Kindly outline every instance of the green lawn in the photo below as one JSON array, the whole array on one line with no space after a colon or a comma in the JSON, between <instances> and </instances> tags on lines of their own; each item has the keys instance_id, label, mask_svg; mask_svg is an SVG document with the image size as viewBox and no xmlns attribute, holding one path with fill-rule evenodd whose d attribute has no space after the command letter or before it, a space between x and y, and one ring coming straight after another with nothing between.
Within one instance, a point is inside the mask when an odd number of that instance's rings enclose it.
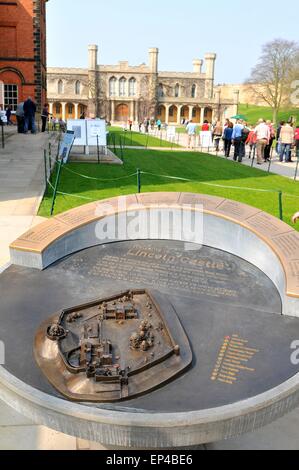
<instances>
[{"instance_id":1,"label":"green lawn","mask_svg":"<svg viewBox=\"0 0 299 470\"><path fill-rule=\"evenodd\" d=\"M115 145L119 146L122 140L122 146L136 147L134 146L143 147L157 147L171 148L169 147L177 148L181 146L168 142L159 138L136 132L125 131L121 128L117 127L109 127L108 129L110 134L109 141L109 145L113 147L115 137Z\"/></svg>"},{"instance_id":2,"label":"green lawn","mask_svg":"<svg viewBox=\"0 0 299 470\"><path fill-rule=\"evenodd\" d=\"M261 118L268 120L272 120L273 116L272 110L270 107L256 106L252 105L240 104L239 107L239 113L244 114L247 118L248 122L253 125L257 123L257 121ZM297 123L299 122L299 108L292 109L282 109L278 115L278 121L286 121L292 116L296 117Z\"/></svg>"},{"instance_id":3,"label":"green lawn","mask_svg":"<svg viewBox=\"0 0 299 470\"><path fill-rule=\"evenodd\" d=\"M81 163L71 163L66 165L62 171L59 188L61 192L73 194L73 196L58 194L55 209L55 215L91 201L104 199L114 196L137 193L137 175L129 176L135 173L137 168L160 176L142 174L142 192L169 191L184 191L222 196L254 206L278 217L278 195L274 193L259 192L209 186L209 184L217 184L227 186L283 191L284 220L291 225L291 217L299 208L299 191L298 183L280 176L266 173L262 171L209 155L196 153L161 151L151 151L127 149L125 153L125 163L122 167L116 166ZM40 206L39 215L49 217L53 190L49 189ZM165 179L160 175L168 175L183 178L192 179L192 182L187 182ZM80 173L100 180L82 178L72 172Z\"/></svg>"}]
</instances>

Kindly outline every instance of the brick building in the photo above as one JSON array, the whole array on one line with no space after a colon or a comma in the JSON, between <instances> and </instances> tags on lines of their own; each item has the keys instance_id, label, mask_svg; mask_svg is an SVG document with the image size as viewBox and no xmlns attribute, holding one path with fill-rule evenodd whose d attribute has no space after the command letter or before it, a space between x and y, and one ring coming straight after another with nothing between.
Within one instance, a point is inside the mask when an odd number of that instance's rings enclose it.
<instances>
[{"instance_id":1,"label":"brick building","mask_svg":"<svg viewBox=\"0 0 299 470\"><path fill-rule=\"evenodd\" d=\"M29 95L36 101L39 111L46 99L46 88L47 84L46 75L46 2L49 0L0 0L0 107L5 107L11 105L14 110L18 102L24 101Z\"/></svg>"}]
</instances>

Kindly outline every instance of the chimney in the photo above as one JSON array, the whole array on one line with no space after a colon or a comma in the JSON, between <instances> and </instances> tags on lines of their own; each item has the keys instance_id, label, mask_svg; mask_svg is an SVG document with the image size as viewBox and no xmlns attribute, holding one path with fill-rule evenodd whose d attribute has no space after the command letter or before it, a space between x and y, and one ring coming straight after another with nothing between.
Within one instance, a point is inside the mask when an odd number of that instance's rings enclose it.
<instances>
[{"instance_id":1,"label":"chimney","mask_svg":"<svg viewBox=\"0 0 299 470\"><path fill-rule=\"evenodd\" d=\"M199 59L195 59L193 62L193 72L197 74L201 74L202 72L203 60Z\"/></svg>"},{"instance_id":2,"label":"chimney","mask_svg":"<svg viewBox=\"0 0 299 470\"><path fill-rule=\"evenodd\" d=\"M96 45L89 45L88 50L88 54L89 60L88 62L89 66L89 70L94 71L98 70L97 69L98 63L98 46Z\"/></svg>"},{"instance_id":3,"label":"chimney","mask_svg":"<svg viewBox=\"0 0 299 470\"><path fill-rule=\"evenodd\" d=\"M157 48L150 48L149 51L149 66L152 73L157 74L158 72L158 63L159 49Z\"/></svg>"}]
</instances>

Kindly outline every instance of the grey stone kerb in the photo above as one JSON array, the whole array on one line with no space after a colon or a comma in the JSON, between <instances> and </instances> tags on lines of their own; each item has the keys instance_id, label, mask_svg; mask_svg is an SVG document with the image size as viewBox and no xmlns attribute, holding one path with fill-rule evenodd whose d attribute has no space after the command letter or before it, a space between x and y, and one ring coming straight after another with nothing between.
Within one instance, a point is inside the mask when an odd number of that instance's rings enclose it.
<instances>
[{"instance_id":1,"label":"grey stone kerb","mask_svg":"<svg viewBox=\"0 0 299 470\"><path fill-rule=\"evenodd\" d=\"M19 412L36 422L65 433L111 446L138 448L171 448L196 445L225 439L258 429L289 412L299 404L299 374L275 388L257 396L234 404L207 410L179 413L149 413L144 410L128 410L122 407L94 406L69 402L46 394L30 387L0 367L0 398ZM299 316L298 302L299 296L298 274L294 262L299 259L299 236L291 227L257 209L225 199L193 194L177 193L155 193L129 196L125 198L129 205L129 212L148 209L165 210L170 207L174 210L190 210L193 215L197 209L187 208L186 204L203 204L203 244L224 250L251 262L271 278L279 291L283 302L283 314ZM118 210L117 200L113 199L96 204L92 203L56 217L29 232L11 245L11 262L17 264L42 269L66 255L100 243L95 234L97 221L104 219L108 221ZM101 212L102 205L109 202L112 207L111 211ZM147 238L149 233L144 233L140 238ZM286 249L291 245L291 250Z\"/></svg>"}]
</instances>

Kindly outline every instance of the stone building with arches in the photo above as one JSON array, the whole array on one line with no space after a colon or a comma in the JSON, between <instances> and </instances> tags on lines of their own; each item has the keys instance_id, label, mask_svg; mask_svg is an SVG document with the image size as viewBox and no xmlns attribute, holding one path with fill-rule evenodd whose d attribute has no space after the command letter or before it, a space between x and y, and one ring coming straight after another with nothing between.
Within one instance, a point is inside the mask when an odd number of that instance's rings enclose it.
<instances>
[{"instance_id":1,"label":"stone building with arches","mask_svg":"<svg viewBox=\"0 0 299 470\"><path fill-rule=\"evenodd\" d=\"M236 114L239 100L238 90L232 90L231 96L222 98L220 88L214 86L216 54L210 53L205 55L205 61L199 59L193 60L193 72L167 72L159 71L158 62L159 51L156 47L149 49L149 57L148 64L144 63L138 66L132 66L126 61L121 61L115 65L100 65L98 61L98 49L97 45L90 45L88 52L88 69L68 68L48 68L47 80L48 88L48 100L50 104L50 111L54 116L65 120L71 118L79 118L84 112L87 117L100 117L105 118L113 124L127 123L129 119L135 123L141 122L146 118L160 119L163 123L179 125L183 119L201 123L206 119L209 121L228 118Z\"/></svg>"}]
</instances>

